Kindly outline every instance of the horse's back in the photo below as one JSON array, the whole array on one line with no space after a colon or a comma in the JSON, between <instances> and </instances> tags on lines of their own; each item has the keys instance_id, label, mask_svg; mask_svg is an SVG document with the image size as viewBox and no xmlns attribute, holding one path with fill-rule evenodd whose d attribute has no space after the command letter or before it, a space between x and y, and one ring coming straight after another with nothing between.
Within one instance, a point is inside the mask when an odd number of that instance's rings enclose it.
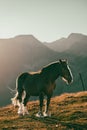
<instances>
[{"instance_id":1,"label":"horse's back","mask_svg":"<svg viewBox=\"0 0 87 130\"><path fill-rule=\"evenodd\" d=\"M23 81L30 75L28 74L30 73L26 72L21 74L18 76L18 80L19 79Z\"/></svg>"},{"instance_id":2,"label":"horse's back","mask_svg":"<svg viewBox=\"0 0 87 130\"><path fill-rule=\"evenodd\" d=\"M24 82L25 81L29 74L26 72L24 73L22 73L17 77L16 82L16 88L18 88L18 86L22 86Z\"/></svg>"}]
</instances>

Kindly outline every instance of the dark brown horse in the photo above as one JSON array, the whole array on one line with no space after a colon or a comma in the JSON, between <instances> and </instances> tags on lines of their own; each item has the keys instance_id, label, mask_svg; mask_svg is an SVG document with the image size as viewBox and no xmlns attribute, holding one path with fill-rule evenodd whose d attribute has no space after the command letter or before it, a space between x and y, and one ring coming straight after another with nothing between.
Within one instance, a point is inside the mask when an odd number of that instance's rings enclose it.
<instances>
[{"instance_id":1,"label":"dark brown horse","mask_svg":"<svg viewBox=\"0 0 87 130\"><path fill-rule=\"evenodd\" d=\"M38 113L37 114L38 117L42 117L43 115L42 110L44 97L46 94L47 98L47 102L46 107L44 114L44 116L48 116L48 110L50 102L51 96L52 98L53 90L54 90L56 86L55 81L59 76L61 76L63 80L69 84L73 81L73 79L72 74L67 61L65 60L61 60L54 62L42 68L40 71L36 72L28 73L29 72L23 73L17 78L16 82L16 86L17 92L15 96L12 100L13 104L16 105L18 104L19 106L18 113L19 114L28 114L28 111L26 107L28 100L30 96L39 96L40 104L40 109ZM18 100L19 101L19 105L18 102Z\"/></svg>"}]
</instances>

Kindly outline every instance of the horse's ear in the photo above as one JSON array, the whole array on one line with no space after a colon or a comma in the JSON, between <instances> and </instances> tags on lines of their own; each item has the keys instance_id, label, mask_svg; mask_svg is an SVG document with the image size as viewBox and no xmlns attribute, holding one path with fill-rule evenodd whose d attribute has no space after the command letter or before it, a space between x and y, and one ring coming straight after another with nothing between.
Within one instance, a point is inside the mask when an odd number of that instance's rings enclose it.
<instances>
[{"instance_id":1,"label":"horse's ear","mask_svg":"<svg viewBox=\"0 0 87 130\"><path fill-rule=\"evenodd\" d=\"M59 59L60 63L62 63L62 61L63 60Z\"/></svg>"}]
</instances>

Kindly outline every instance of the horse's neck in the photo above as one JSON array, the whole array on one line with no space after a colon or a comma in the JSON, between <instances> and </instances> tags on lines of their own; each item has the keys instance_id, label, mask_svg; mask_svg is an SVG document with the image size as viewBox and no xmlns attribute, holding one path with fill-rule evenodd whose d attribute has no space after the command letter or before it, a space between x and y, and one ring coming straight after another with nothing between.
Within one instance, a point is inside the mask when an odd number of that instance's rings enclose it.
<instances>
[{"instance_id":1,"label":"horse's neck","mask_svg":"<svg viewBox=\"0 0 87 130\"><path fill-rule=\"evenodd\" d=\"M56 71L52 71L49 76L51 81L53 82L59 77L59 73L56 69Z\"/></svg>"},{"instance_id":2,"label":"horse's neck","mask_svg":"<svg viewBox=\"0 0 87 130\"><path fill-rule=\"evenodd\" d=\"M45 78L50 81L54 82L59 76L60 74L59 75L60 69L59 64L54 64L52 65L47 68L45 68L44 73L43 73Z\"/></svg>"}]
</instances>

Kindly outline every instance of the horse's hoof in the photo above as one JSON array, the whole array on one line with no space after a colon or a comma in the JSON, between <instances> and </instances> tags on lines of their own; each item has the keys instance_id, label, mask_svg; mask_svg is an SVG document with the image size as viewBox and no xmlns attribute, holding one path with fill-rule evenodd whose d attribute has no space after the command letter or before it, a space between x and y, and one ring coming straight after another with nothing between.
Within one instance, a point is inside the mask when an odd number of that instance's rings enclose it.
<instances>
[{"instance_id":1,"label":"horse's hoof","mask_svg":"<svg viewBox=\"0 0 87 130\"><path fill-rule=\"evenodd\" d=\"M20 117L23 116L23 112L22 111L18 111L18 114Z\"/></svg>"},{"instance_id":2,"label":"horse's hoof","mask_svg":"<svg viewBox=\"0 0 87 130\"><path fill-rule=\"evenodd\" d=\"M51 117L51 113L49 113L43 112L44 117Z\"/></svg>"},{"instance_id":3,"label":"horse's hoof","mask_svg":"<svg viewBox=\"0 0 87 130\"><path fill-rule=\"evenodd\" d=\"M23 116L28 116L29 115L28 111L27 113L23 113Z\"/></svg>"},{"instance_id":4,"label":"horse's hoof","mask_svg":"<svg viewBox=\"0 0 87 130\"><path fill-rule=\"evenodd\" d=\"M44 117L42 113L38 112L36 115L36 117L43 118Z\"/></svg>"},{"instance_id":5,"label":"horse's hoof","mask_svg":"<svg viewBox=\"0 0 87 130\"><path fill-rule=\"evenodd\" d=\"M20 117L23 117L24 116L23 113L18 113L19 118Z\"/></svg>"}]
</instances>

